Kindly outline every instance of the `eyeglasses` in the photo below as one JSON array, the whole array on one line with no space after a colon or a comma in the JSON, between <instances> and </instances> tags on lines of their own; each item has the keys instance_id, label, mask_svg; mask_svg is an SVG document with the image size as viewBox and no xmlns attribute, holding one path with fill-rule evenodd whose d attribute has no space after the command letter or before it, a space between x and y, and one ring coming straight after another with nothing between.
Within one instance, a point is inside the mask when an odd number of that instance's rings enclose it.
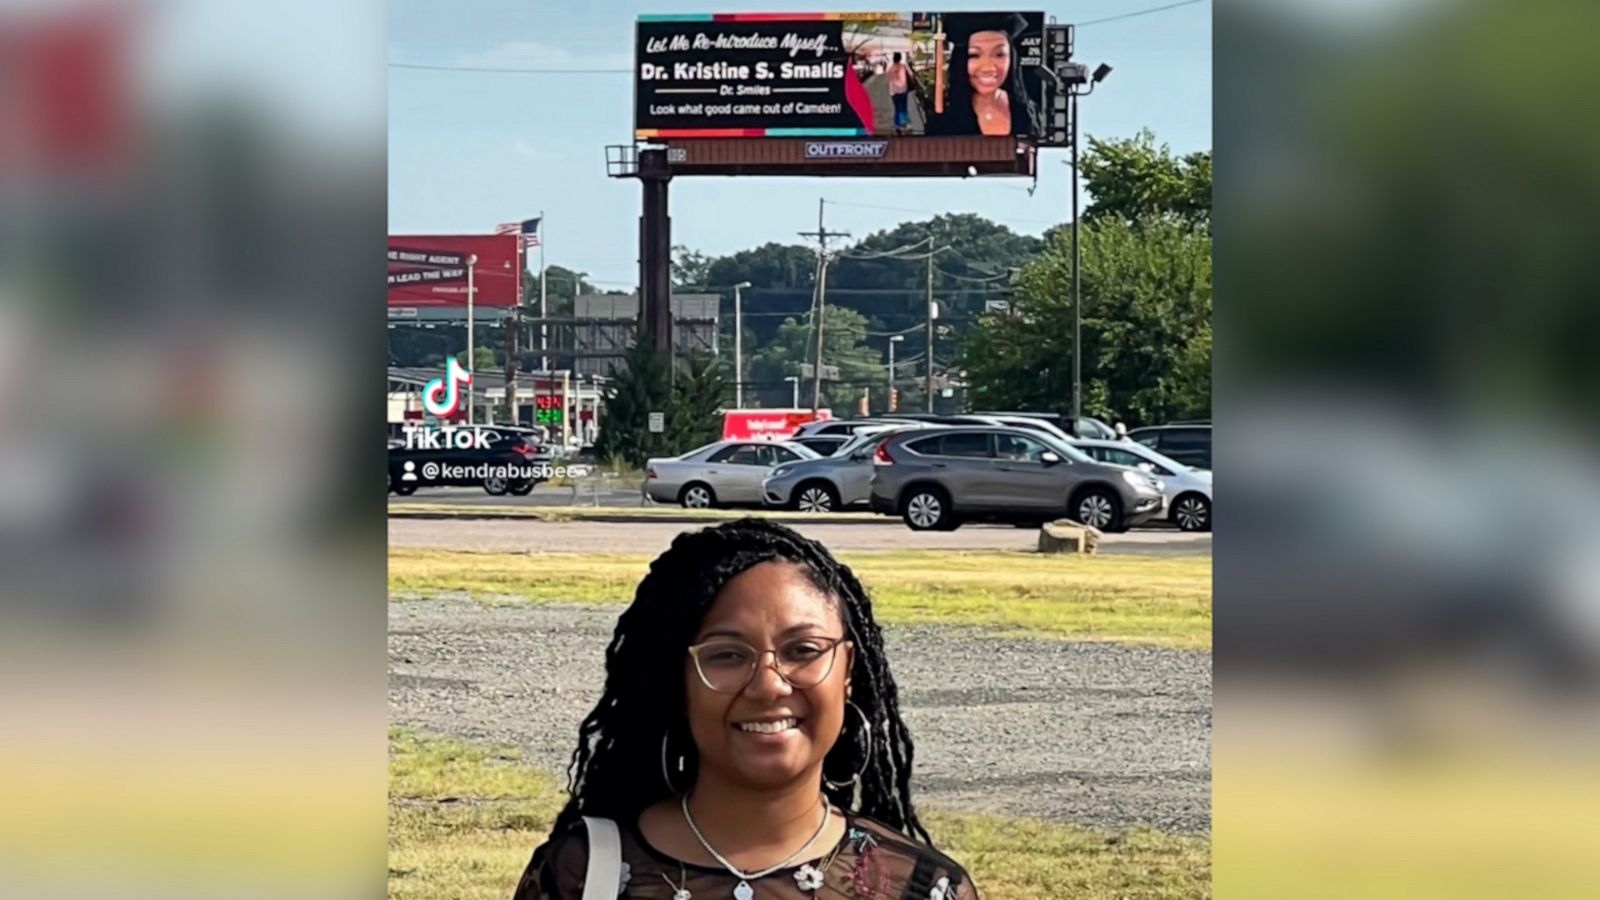
<instances>
[{"instance_id":1,"label":"eyeglasses","mask_svg":"<svg viewBox=\"0 0 1600 900\"><path fill-rule=\"evenodd\" d=\"M838 646L847 641L843 638L821 637L806 637L789 641L775 650L760 651L741 641L726 639L715 639L687 648L702 681L711 690L721 693L739 693L752 681L766 655L773 654L775 670L788 684L797 689L807 689L817 686L831 674Z\"/></svg>"}]
</instances>

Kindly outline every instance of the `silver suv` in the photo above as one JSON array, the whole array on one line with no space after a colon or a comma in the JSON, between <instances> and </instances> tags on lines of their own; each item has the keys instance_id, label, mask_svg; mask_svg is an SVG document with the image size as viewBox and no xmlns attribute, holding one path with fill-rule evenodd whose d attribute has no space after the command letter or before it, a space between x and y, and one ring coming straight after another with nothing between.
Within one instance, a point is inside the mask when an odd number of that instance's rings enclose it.
<instances>
[{"instance_id":1,"label":"silver suv","mask_svg":"<svg viewBox=\"0 0 1600 900\"><path fill-rule=\"evenodd\" d=\"M894 434L876 445L869 503L874 512L901 515L912 530L952 530L968 519L1033 524L1064 516L1105 531L1121 531L1163 514L1163 483L1143 471L1094 461L1081 451L1037 433L1006 427L961 427Z\"/></svg>"}]
</instances>

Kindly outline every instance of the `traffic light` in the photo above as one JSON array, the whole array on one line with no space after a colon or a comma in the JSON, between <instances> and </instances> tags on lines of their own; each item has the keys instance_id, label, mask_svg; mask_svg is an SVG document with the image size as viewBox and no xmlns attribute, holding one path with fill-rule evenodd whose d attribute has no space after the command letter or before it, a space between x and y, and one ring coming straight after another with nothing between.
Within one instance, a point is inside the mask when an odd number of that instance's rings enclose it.
<instances>
[{"instance_id":1,"label":"traffic light","mask_svg":"<svg viewBox=\"0 0 1600 900\"><path fill-rule=\"evenodd\" d=\"M899 392L897 388L890 388L889 405L889 411L892 412L898 411L898 406Z\"/></svg>"},{"instance_id":2,"label":"traffic light","mask_svg":"<svg viewBox=\"0 0 1600 900\"><path fill-rule=\"evenodd\" d=\"M858 400L858 415L864 418L869 414L869 394L864 391L863 395Z\"/></svg>"}]
</instances>

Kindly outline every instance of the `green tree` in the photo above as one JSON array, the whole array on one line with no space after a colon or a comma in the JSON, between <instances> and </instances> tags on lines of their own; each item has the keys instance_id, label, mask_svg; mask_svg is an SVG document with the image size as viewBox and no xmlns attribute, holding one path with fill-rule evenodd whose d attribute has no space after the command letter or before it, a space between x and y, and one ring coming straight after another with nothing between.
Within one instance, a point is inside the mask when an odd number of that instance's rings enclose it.
<instances>
[{"instance_id":1,"label":"green tree","mask_svg":"<svg viewBox=\"0 0 1600 900\"><path fill-rule=\"evenodd\" d=\"M712 283L709 281L713 259L705 254L683 245L674 245L672 249L671 276L673 288L704 288Z\"/></svg>"},{"instance_id":2,"label":"green tree","mask_svg":"<svg viewBox=\"0 0 1600 900\"><path fill-rule=\"evenodd\" d=\"M1134 426L1209 414L1212 292L1210 235L1195 225L1165 215L1130 224L1110 217L1083 228L1083 408L1085 413ZM960 365L968 371L973 406L980 408L1026 408L1069 412L1071 403L1072 328L1070 232L1061 231L1042 258L1022 270L1011 312L985 315L962 349Z\"/></svg>"},{"instance_id":3,"label":"green tree","mask_svg":"<svg viewBox=\"0 0 1600 900\"><path fill-rule=\"evenodd\" d=\"M602 426L596 440L596 454L603 459L619 457L634 466L642 466L648 458L682 453L717 439L721 432L721 412L726 383L716 360L708 354L690 354L673 374L665 355L657 353L646 344L634 343L625 359L625 368L616 373L603 399ZM664 414L664 432L651 433L647 425L650 411Z\"/></svg>"},{"instance_id":4,"label":"green tree","mask_svg":"<svg viewBox=\"0 0 1600 900\"><path fill-rule=\"evenodd\" d=\"M1175 157L1167 144L1157 145L1153 132L1146 128L1130 139L1107 139L1089 138L1089 146L1081 162L1084 186L1092 200L1083 215L1085 223L1113 219L1132 224L1154 219L1173 218L1207 227L1210 221L1212 185L1212 153L1206 150Z\"/></svg>"},{"instance_id":5,"label":"green tree","mask_svg":"<svg viewBox=\"0 0 1600 900\"><path fill-rule=\"evenodd\" d=\"M630 466L642 466L648 457L668 454L669 446L666 433L651 433L648 429L649 412L667 412L672 399L670 362L665 354L658 353L646 342L635 342L624 358L625 367L617 371L607 388L602 401L601 426L596 441L595 452L600 459L623 458Z\"/></svg>"},{"instance_id":6,"label":"green tree","mask_svg":"<svg viewBox=\"0 0 1600 900\"><path fill-rule=\"evenodd\" d=\"M708 354L692 352L683 362L673 381L670 406L666 411L666 429L667 441L672 453L682 453L718 439L722 432L723 397L727 389L727 382L715 358Z\"/></svg>"},{"instance_id":7,"label":"green tree","mask_svg":"<svg viewBox=\"0 0 1600 900\"><path fill-rule=\"evenodd\" d=\"M838 367L838 380L823 380L822 403L837 415L854 415L862 387L886 384L886 373L877 350L867 344L867 320L861 313L829 303L824 324L824 365ZM748 362L749 381L763 386L758 392L763 406L788 406L792 399L792 388L783 378L803 372L801 366L814 363L816 350L809 322L791 316L783 321L771 342L759 349ZM800 403L808 407L811 400L811 381L808 377L800 385Z\"/></svg>"},{"instance_id":8,"label":"green tree","mask_svg":"<svg viewBox=\"0 0 1600 900\"><path fill-rule=\"evenodd\" d=\"M586 280L587 273L579 272L556 265L547 265L546 272L548 286L545 296L547 313L552 316L574 314L574 296L602 293L597 287ZM536 316L540 297L540 279L538 271L534 271L524 279L524 305L532 308Z\"/></svg>"},{"instance_id":9,"label":"green tree","mask_svg":"<svg viewBox=\"0 0 1600 900\"><path fill-rule=\"evenodd\" d=\"M500 374L503 367L502 354L494 348L482 346L476 346L473 357L475 363L471 368L474 373ZM454 355L464 368L467 364L467 354L464 349Z\"/></svg>"}]
</instances>

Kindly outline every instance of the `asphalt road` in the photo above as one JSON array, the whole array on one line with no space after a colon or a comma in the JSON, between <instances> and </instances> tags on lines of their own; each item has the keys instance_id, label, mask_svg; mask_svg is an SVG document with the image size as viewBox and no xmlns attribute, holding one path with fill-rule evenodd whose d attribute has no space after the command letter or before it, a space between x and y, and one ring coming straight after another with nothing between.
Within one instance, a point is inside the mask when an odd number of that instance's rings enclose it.
<instances>
[{"instance_id":1,"label":"asphalt road","mask_svg":"<svg viewBox=\"0 0 1600 900\"><path fill-rule=\"evenodd\" d=\"M459 506L594 506L637 509L644 505L638 485L614 486L595 483L593 487L586 481L579 488L539 485L530 494L520 497L510 495L494 496L488 494L481 488L453 487L425 488L408 497L389 494L389 503Z\"/></svg>"},{"instance_id":2,"label":"asphalt road","mask_svg":"<svg viewBox=\"0 0 1600 900\"><path fill-rule=\"evenodd\" d=\"M430 548L485 552L577 552L658 553L665 550L678 533L704 526L682 522L551 522L510 519L388 519L388 539L390 548ZM966 525L953 532L913 532L898 520L885 517L849 524L786 522L803 534L820 541L832 551L935 549L966 550L1028 550L1037 547L1037 530L989 525ZM1211 555L1211 534L1189 534L1168 528L1106 535L1099 549L1104 554Z\"/></svg>"},{"instance_id":3,"label":"asphalt road","mask_svg":"<svg viewBox=\"0 0 1600 900\"><path fill-rule=\"evenodd\" d=\"M885 628L889 659L915 745L916 800L927 807L1043 818L1109 828L1147 826L1188 833L1210 828L1211 660L1205 652L1098 643L982 638L954 627L890 627ZM517 744L538 765L559 776L571 756L580 721L598 699L603 683L604 652L620 608L615 606L505 606L455 599L392 602L389 619L389 696L392 723L467 739Z\"/></svg>"}]
</instances>

